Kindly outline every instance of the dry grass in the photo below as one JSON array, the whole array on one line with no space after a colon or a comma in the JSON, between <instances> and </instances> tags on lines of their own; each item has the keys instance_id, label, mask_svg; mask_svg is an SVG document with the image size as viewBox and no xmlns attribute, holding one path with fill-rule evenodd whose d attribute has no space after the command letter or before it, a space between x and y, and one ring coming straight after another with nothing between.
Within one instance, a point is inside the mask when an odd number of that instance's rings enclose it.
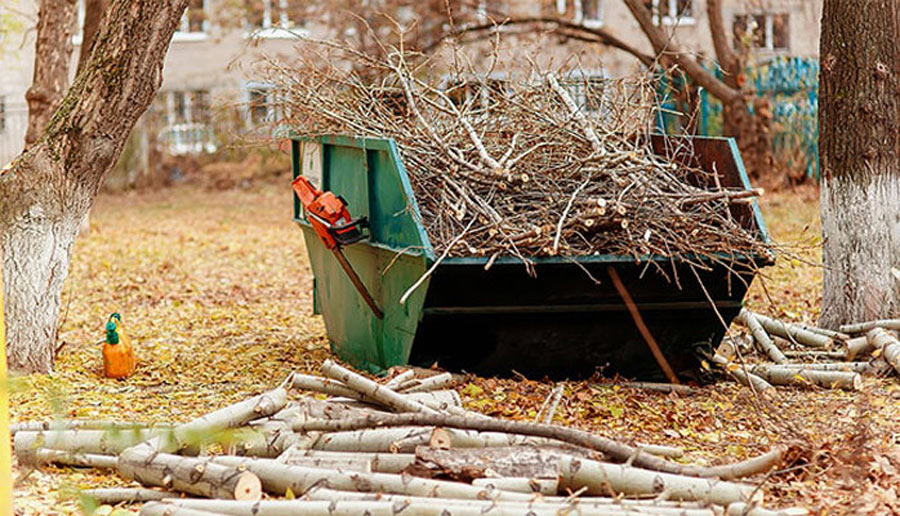
<instances>
[{"instance_id":1,"label":"dry grass","mask_svg":"<svg viewBox=\"0 0 900 516\"><path fill-rule=\"evenodd\" d=\"M17 421L61 417L147 421L182 421L270 387L291 370L313 371L328 353L322 320L311 315L311 276L299 231L290 222L290 192L286 183L243 191L212 193L192 188L176 188L153 193L100 197L93 214L91 234L79 241L65 294L61 350L55 375L19 378L11 410ZM783 499L773 505L808 504L832 514L886 511L898 477L890 468L897 387L893 381L868 380L863 394L784 389L774 404L760 404L744 390L727 383L705 387L697 397L677 398L579 382L571 382L556 421L586 427L612 435L683 446L692 460L711 461L742 458L778 442L795 443L793 469L770 478L768 490ZM71 488L122 485L121 479L89 471L69 469L28 472L20 470L15 502L23 514L70 514L79 511L70 494ZM810 322L816 317L820 276L817 268L784 258L766 282L773 306L755 284L750 303L755 308ZM552 386L547 382L475 379L460 387L469 405L482 411L514 418L530 418ZM125 382L99 378L101 329L109 312L119 311L137 347L141 363L137 374ZM773 235L781 241L793 241L805 226L818 233L815 191L799 191L768 196L763 210ZM815 248L801 251L803 259L817 260Z\"/></svg>"}]
</instances>

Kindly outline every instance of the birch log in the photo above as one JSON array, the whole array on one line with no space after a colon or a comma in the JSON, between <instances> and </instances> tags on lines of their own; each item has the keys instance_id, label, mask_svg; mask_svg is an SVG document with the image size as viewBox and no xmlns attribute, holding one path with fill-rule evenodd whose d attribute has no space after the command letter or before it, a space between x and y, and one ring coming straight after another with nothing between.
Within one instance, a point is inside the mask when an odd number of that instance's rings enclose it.
<instances>
[{"instance_id":1,"label":"birch log","mask_svg":"<svg viewBox=\"0 0 900 516\"><path fill-rule=\"evenodd\" d=\"M160 502L150 502L141 508L139 516L224 516L225 513L208 511L176 506L168 503Z\"/></svg>"},{"instance_id":2,"label":"birch log","mask_svg":"<svg viewBox=\"0 0 900 516\"><path fill-rule=\"evenodd\" d=\"M405 393L426 392L444 389L448 386L453 383L454 379L451 373L447 372L426 378L410 380L408 386L405 382L397 390L398 393Z\"/></svg>"},{"instance_id":3,"label":"birch log","mask_svg":"<svg viewBox=\"0 0 900 516\"><path fill-rule=\"evenodd\" d=\"M769 357L774 363L782 363L786 361L786 357L783 353L768 335L753 313L745 309L742 309L737 320L749 329L759 349Z\"/></svg>"},{"instance_id":4,"label":"birch log","mask_svg":"<svg viewBox=\"0 0 900 516\"><path fill-rule=\"evenodd\" d=\"M720 505L744 501L762 501L762 491L756 490L755 486L710 479L703 479L650 471L623 465L615 465L594 461L564 457L560 461L560 488L574 491L583 488L587 488L587 493L597 495L609 495L611 490L615 494L638 495L658 495L665 492L669 499L706 501Z\"/></svg>"},{"instance_id":5,"label":"birch log","mask_svg":"<svg viewBox=\"0 0 900 516\"><path fill-rule=\"evenodd\" d=\"M415 378L415 370L411 369L410 369L398 374L387 382L385 386L391 389L395 390L402 384L406 381L410 380Z\"/></svg>"},{"instance_id":6,"label":"birch log","mask_svg":"<svg viewBox=\"0 0 900 516\"><path fill-rule=\"evenodd\" d=\"M681 395L692 395L698 392L698 390L692 387L685 385L681 385L666 383L642 382L623 382L621 385L627 388L646 390L665 393L675 393Z\"/></svg>"},{"instance_id":7,"label":"birch log","mask_svg":"<svg viewBox=\"0 0 900 516\"><path fill-rule=\"evenodd\" d=\"M559 516L564 513L573 516L645 516L658 514L662 516L709 516L716 513L708 509L681 509L671 512L657 512L637 507L602 506L597 508L583 507L579 504L562 509L536 504L528 505L522 504L492 503L476 505L467 500L430 500L426 501L410 500L384 501L375 500L371 501L343 500L332 501L278 500L252 503L215 500L175 500L167 503L180 507L196 509L234 516L397 516L401 514L405 516ZM182 516L176 512L170 516Z\"/></svg>"},{"instance_id":8,"label":"birch log","mask_svg":"<svg viewBox=\"0 0 900 516\"><path fill-rule=\"evenodd\" d=\"M152 426L145 423L110 421L82 420L60 420L47 422L37 421L33 421L19 422L10 424L10 433L13 437L18 431L29 431L36 432L54 430L52 431L69 430L104 430L108 431L117 430L121 431L125 430L144 429ZM169 427L172 425L153 425L154 428L159 427Z\"/></svg>"},{"instance_id":9,"label":"birch log","mask_svg":"<svg viewBox=\"0 0 900 516\"><path fill-rule=\"evenodd\" d=\"M845 357L846 360L850 361L854 360L857 356L865 356L875 349L874 344L865 336L854 338L844 341Z\"/></svg>"},{"instance_id":10,"label":"birch log","mask_svg":"<svg viewBox=\"0 0 900 516\"><path fill-rule=\"evenodd\" d=\"M544 495L558 495L559 480L557 476L551 478L515 477L477 478L472 483L473 486L489 489L525 493L532 493Z\"/></svg>"},{"instance_id":11,"label":"birch log","mask_svg":"<svg viewBox=\"0 0 900 516\"><path fill-rule=\"evenodd\" d=\"M730 362L720 355L714 355L712 359L714 363L721 367L739 383L753 389L757 392L764 395L774 395L775 391L774 387L766 380L751 372L746 368Z\"/></svg>"},{"instance_id":12,"label":"birch log","mask_svg":"<svg viewBox=\"0 0 900 516\"><path fill-rule=\"evenodd\" d=\"M444 428L451 428L515 434L546 438L601 452L611 459L621 461L631 460L634 465L647 469L691 476L706 477L714 477L738 471L745 471L741 465L754 463L758 458L731 465L711 467L678 464L646 453L637 454L637 449L624 443L599 436L573 428L507 420L471 418L437 414L396 414L374 415L356 420L310 422L303 424L306 430L334 431L367 428L415 425L438 425ZM763 457L777 456L778 461L783 450L777 448Z\"/></svg>"},{"instance_id":13,"label":"birch log","mask_svg":"<svg viewBox=\"0 0 900 516\"><path fill-rule=\"evenodd\" d=\"M640 500L604 497L580 497L542 496L533 498L527 502L509 501L502 504L510 506L555 508L562 514L574 507L605 510L620 508L640 510L643 514L682 515L682 511L688 510L687 514L705 514L697 511L708 511L705 505L697 502L650 499ZM406 501L435 503L433 498L377 493L366 493L339 491L317 487L304 494L303 498L311 500L329 500L340 501L344 500L404 502ZM492 500L473 500L454 499L452 503L486 508L498 502Z\"/></svg>"},{"instance_id":14,"label":"birch log","mask_svg":"<svg viewBox=\"0 0 900 516\"><path fill-rule=\"evenodd\" d=\"M157 486L185 493L211 498L218 498L232 500L259 500L261 496L261 481L255 474L212 462L209 458L202 459L185 457L163 453L154 453L147 455L125 451L118 459L118 472L125 478L136 481L146 486Z\"/></svg>"},{"instance_id":15,"label":"birch log","mask_svg":"<svg viewBox=\"0 0 900 516\"><path fill-rule=\"evenodd\" d=\"M405 453L378 453L356 452L335 452L312 450L295 447L291 447L275 460L283 464L292 465L310 466L310 460L317 460L341 462L342 461L363 460L370 464L370 472L393 473L399 473L416 462L416 455Z\"/></svg>"},{"instance_id":16,"label":"birch log","mask_svg":"<svg viewBox=\"0 0 900 516\"><path fill-rule=\"evenodd\" d=\"M53 430L40 432L24 431L17 432L14 441L14 450L19 461L23 464L35 464L36 458L35 453L40 448L64 451L72 453L77 453L107 455L117 455L127 448L135 445L159 433L144 429L133 430ZM160 430L160 432L169 433L172 430Z\"/></svg>"},{"instance_id":17,"label":"birch log","mask_svg":"<svg viewBox=\"0 0 900 516\"><path fill-rule=\"evenodd\" d=\"M95 468L98 469L116 469L117 457L109 455L71 453L66 451L49 449L37 449L34 454L37 464L56 464L69 466Z\"/></svg>"},{"instance_id":18,"label":"birch log","mask_svg":"<svg viewBox=\"0 0 900 516\"><path fill-rule=\"evenodd\" d=\"M806 516L810 512L806 509L797 507L774 510L767 509L754 504L748 504L741 502L737 502L728 505L726 512L726 516Z\"/></svg>"},{"instance_id":19,"label":"birch log","mask_svg":"<svg viewBox=\"0 0 900 516\"><path fill-rule=\"evenodd\" d=\"M468 449L457 449L443 450L423 446L416 449L416 472L427 472L431 477L438 476L464 482L471 482L476 479L488 477L555 478L558 473L558 461L563 455L576 453L586 458L595 458L582 455L579 449L548 446L514 446Z\"/></svg>"},{"instance_id":20,"label":"birch log","mask_svg":"<svg viewBox=\"0 0 900 516\"><path fill-rule=\"evenodd\" d=\"M808 386L814 385L826 388L838 388L846 390L859 390L862 385L862 377L856 372L817 370L806 368L786 367L761 364L753 367L752 372L774 385Z\"/></svg>"},{"instance_id":21,"label":"birch log","mask_svg":"<svg viewBox=\"0 0 900 516\"><path fill-rule=\"evenodd\" d=\"M867 333L876 328L880 328L888 330L900 330L900 319L882 319L853 324L843 325L840 327L840 331L849 334L858 334Z\"/></svg>"},{"instance_id":22,"label":"birch log","mask_svg":"<svg viewBox=\"0 0 900 516\"><path fill-rule=\"evenodd\" d=\"M444 481L383 473L365 473L318 469L286 465L273 460L220 456L212 459L215 463L236 468L242 468L259 476L264 490L273 494L284 495L288 489L295 493L304 493L316 485L344 491L381 492L441 498L483 499L489 495L485 490L457 482ZM519 493L497 493L495 498L499 500L528 500L529 496Z\"/></svg>"},{"instance_id":23,"label":"birch log","mask_svg":"<svg viewBox=\"0 0 900 516\"><path fill-rule=\"evenodd\" d=\"M396 411L395 407L389 405L362 392L352 389L340 381L334 379L294 373L292 385L294 389L318 392L337 397L347 398L380 406L384 406ZM424 404L433 410L439 410L443 407L450 406L461 406L461 401L458 394L454 391L442 390L444 391L421 392L398 395L409 401ZM372 385L378 386L380 385L357 375ZM390 390L385 386L380 386L383 392ZM414 412L419 410L407 410Z\"/></svg>"},{"instance_id":24,"label":"birch log","mask_svg":"<svg viewBox=\"0 0 900 516\"><path fill-rule=\"evenodd\" d=\"M867 335L867 337L875 348L881 351L881 358L885 360L900 375L900 341L893 335L887 331L881 328L877 328L870 331Z\"/></svg>"},{"instance_id":25,"label":"birch log","mask_svg":"<svg viewBox=\"0 0 900 516\"><path fill-rule=\"evenodd\" d=\"M82 496L93 500L99 504L105 504L114 505L122 503L136 503L178 498L178 494L167 491L156 490L143 488L102 488L100 489L89 489L79 491Z\"/></svg>"},{"instance_id":26,"label":"birch log","mask_svg":"<svg viewBox=\"0 0 900 516\"><path fill-rule=\"evenodd\" d=\"M322 370L325 375L340 382L359 393L373 399L397 412L419 412L436 414L437 412L421 403L408 399L386 387L364 377L345 368L330 360L326 360L322 365Z\"/></svg>"},{"instance_id":27,"label":"birch log","mask_svg":"<svg viewBox=\"0 0 900 516\"><path fill-rule=\"evenodd\" d=\"M834 340L823 335L810 331L798 326L771 318L760 314L749 312L753 314L762 327L770 334L776 335L809 347L830 349L834 344Z\"/></svg>"}]
</instances>

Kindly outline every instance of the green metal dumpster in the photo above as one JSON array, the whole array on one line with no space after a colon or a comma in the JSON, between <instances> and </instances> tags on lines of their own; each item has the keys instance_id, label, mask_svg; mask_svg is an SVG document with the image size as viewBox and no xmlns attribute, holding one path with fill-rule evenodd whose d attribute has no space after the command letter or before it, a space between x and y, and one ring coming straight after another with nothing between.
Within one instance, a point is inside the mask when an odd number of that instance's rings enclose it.
<instances>
[{"instance_id":1,"label":"green metal dumpster","mask_svg":"<svg viewBox=\"0 0 900 516\"><path fill-rule=\"evenodd\" d=\"M597 369L650 380L663 375L609 277L609 266L616 270L672 368L681 375L694 373L699 365L698 351L711 349L719 343L725 332L720 317L729 323L738 313L753 274L714 265L699 273L702 286L687 265L661 257L648 257L643 261L615 255L534 258L536 277L529 276L519 259L500 257L485 271L486 257L452 257L444 259L403 305L399 301L404 292L435 263L436 256L422 223L409 179L394 141L333 136L311 141L292 140L293 175L305 174L313 183L344 198L354 216L366 215L370 223L370 238L343 249L346 256L384 312L383 320L374 316L331 253L320 243L294 196L294 220L302 229L314 277L314 311L323 315L332 350L355 367L375 372L394 365L434 363L451 370L504 375L514 371L528 375L562 377L590 375ZM652 136L654 151L675 160L690 160L705 171L716 171L723 187L750 188L736 144L728 138L691 138L692 153L679 153L669 137ZM732 216L767 242L768 236L756 202L732 205ZM678 273L679 285L647 269L647 260L663 260ZM773 256L754 256L745 258L761 266L772 262ZM599 285L589 280L587 273L599 280Z\"/></svg>"}]
</instances>

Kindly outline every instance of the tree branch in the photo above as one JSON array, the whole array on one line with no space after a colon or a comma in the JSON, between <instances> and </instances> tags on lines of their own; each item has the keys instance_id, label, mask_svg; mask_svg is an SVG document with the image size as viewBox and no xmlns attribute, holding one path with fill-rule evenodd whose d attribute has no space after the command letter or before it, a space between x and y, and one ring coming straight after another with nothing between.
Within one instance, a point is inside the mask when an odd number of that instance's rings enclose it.
<instances>
[{"instance_id":1,"label":"tree branch","mask_svg":"<svg viewBox=\"0 0 900 516\"><path fill-rule=\"evenodd\" d=\"M707 71L694 59L676 43L658 26L653 23L652 16L640 0L623 0L637 21L653 47L655 52L660 56L665 56L672 59L688 76L714 96L724 103L729 104L739 99L741 95L740 91L730 87Z\"/></svg>"},{"instance_id":2,"label":"tree branch","mask_svg":"<svg viewBox=\"0 0 900 516\"><path fill-rule=\"evenodd\" d=\"M458 37L466 34L498 30L503 27L520 25L541 24L555 25L558 29L565 29L565 36L584 41L598 43L624 51L639 59L642 63L649 67L653 65L654 57L640 51L602 28L588 27L584 25L566 20L552 17L520 17L506 19L501 23L487 23L479 25L466 26L446 35L450 37ZM446 38L442 38L422 48L422 53L428 53L440 44Z\"/></svg>"},{"instance_id":3,"label":"tree branch","mask_svg":"<svg viewBox=\"0 0 900 516\"><path fill-rule=\"evenodd\" d=\"M709 27L717 60L722 68L729 74L733 74L737 73L738 56L733 50L728 41L728 34L723 20L721 4L720 0L707 0L707 14L709 21Z\"/></svg>"}]
</instances>

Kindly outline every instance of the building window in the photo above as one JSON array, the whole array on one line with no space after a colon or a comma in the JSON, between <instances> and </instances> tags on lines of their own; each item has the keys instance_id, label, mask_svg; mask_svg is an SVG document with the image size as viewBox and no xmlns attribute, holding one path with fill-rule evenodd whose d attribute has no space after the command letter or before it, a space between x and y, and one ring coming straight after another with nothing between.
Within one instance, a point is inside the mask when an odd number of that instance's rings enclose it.
<instances>
[{"instance_id":1,"label":"building window","mask_svg":"<svg viewBox=\"0 0 900 516\"><path fill-rule=\"evenodd\" d=\"M172 125L198 123L203 124L209 123L211 119L209 96L209 92L205 90L171 90L164 93L165 106L162 114L165 125Z\"/></svg>"},{"instance_id":2,"label":"building window","mask_svg":"<svg viewBox=\"0 0 900 516\"><path fill-rule=\"evenodd\" d=\"M6 106L5 97L0 97L0 134L6 131Z\"/></svg>"},{"instance_id":3,"label":"building window","mask_svg":"<svg viewBox=\"0 0 900 516\"><path fill-rule=\"evenodd\" d=\"M475 108L486 110L508 97L510 92L508 82L502 74L495 74L485 78L469 78L457 77L446 81L444 87L445 94L456 106L461 107L467 104Z\"/></svg>"},{"instance_id":4,"label":"building window","mask_svg":"<svg viewBox=\"0 0 900 516\"><path fill-rule=\"evenodd\" d=\"M263 36L267 30L277 29L291 30L304 27L306 23L306 13L304 3L298 0L245 0L246 24L249 32L263 31Z\"/></svg>"},{"instance_id":5,"label":"building window","mask_svg":"<svg viewBox=\"0 0 900 516\"><path fill-rule=\"evenodd\" d=\"M577 23L582 23L587 26L598 26L602 25L602 13L601 0L574 0L574 21Z\"/></svg>"},{"instance_id":6,"label":"building window","mask_svg":"<svg viewBox=\"0 0 900 516\"><path fill-rule=\"evenodd\" d=\"M655 24L675 25L684 24L693 24L694 20L692 0L643 0L645 7L651 12Z\"/></svg>"},{"instance_id":7,"label":"building window","mask_svg":"<svg viewBox=\"0 0 900 516\"><path fill-rule=\"evenodd\" d=\"M281 111L287 108L289 98L280 96L272 84L254 82L248 84L245 88L245 120L250 127L278 122L285 118L285 114L290 115L289 111Z\"/></svg>"},{"instance_id":8,"label":"building window","mask_svg":"<svg viewBox=\"0 0 900 516\"><path fill-rule=\"evenodd\" d=\"M785 13L757 13L751 14L736 15L733 20L733 32L735 48L747 47L755 49L774 51L789 51L789 15Z\"/></svg>"}]
</instances>

